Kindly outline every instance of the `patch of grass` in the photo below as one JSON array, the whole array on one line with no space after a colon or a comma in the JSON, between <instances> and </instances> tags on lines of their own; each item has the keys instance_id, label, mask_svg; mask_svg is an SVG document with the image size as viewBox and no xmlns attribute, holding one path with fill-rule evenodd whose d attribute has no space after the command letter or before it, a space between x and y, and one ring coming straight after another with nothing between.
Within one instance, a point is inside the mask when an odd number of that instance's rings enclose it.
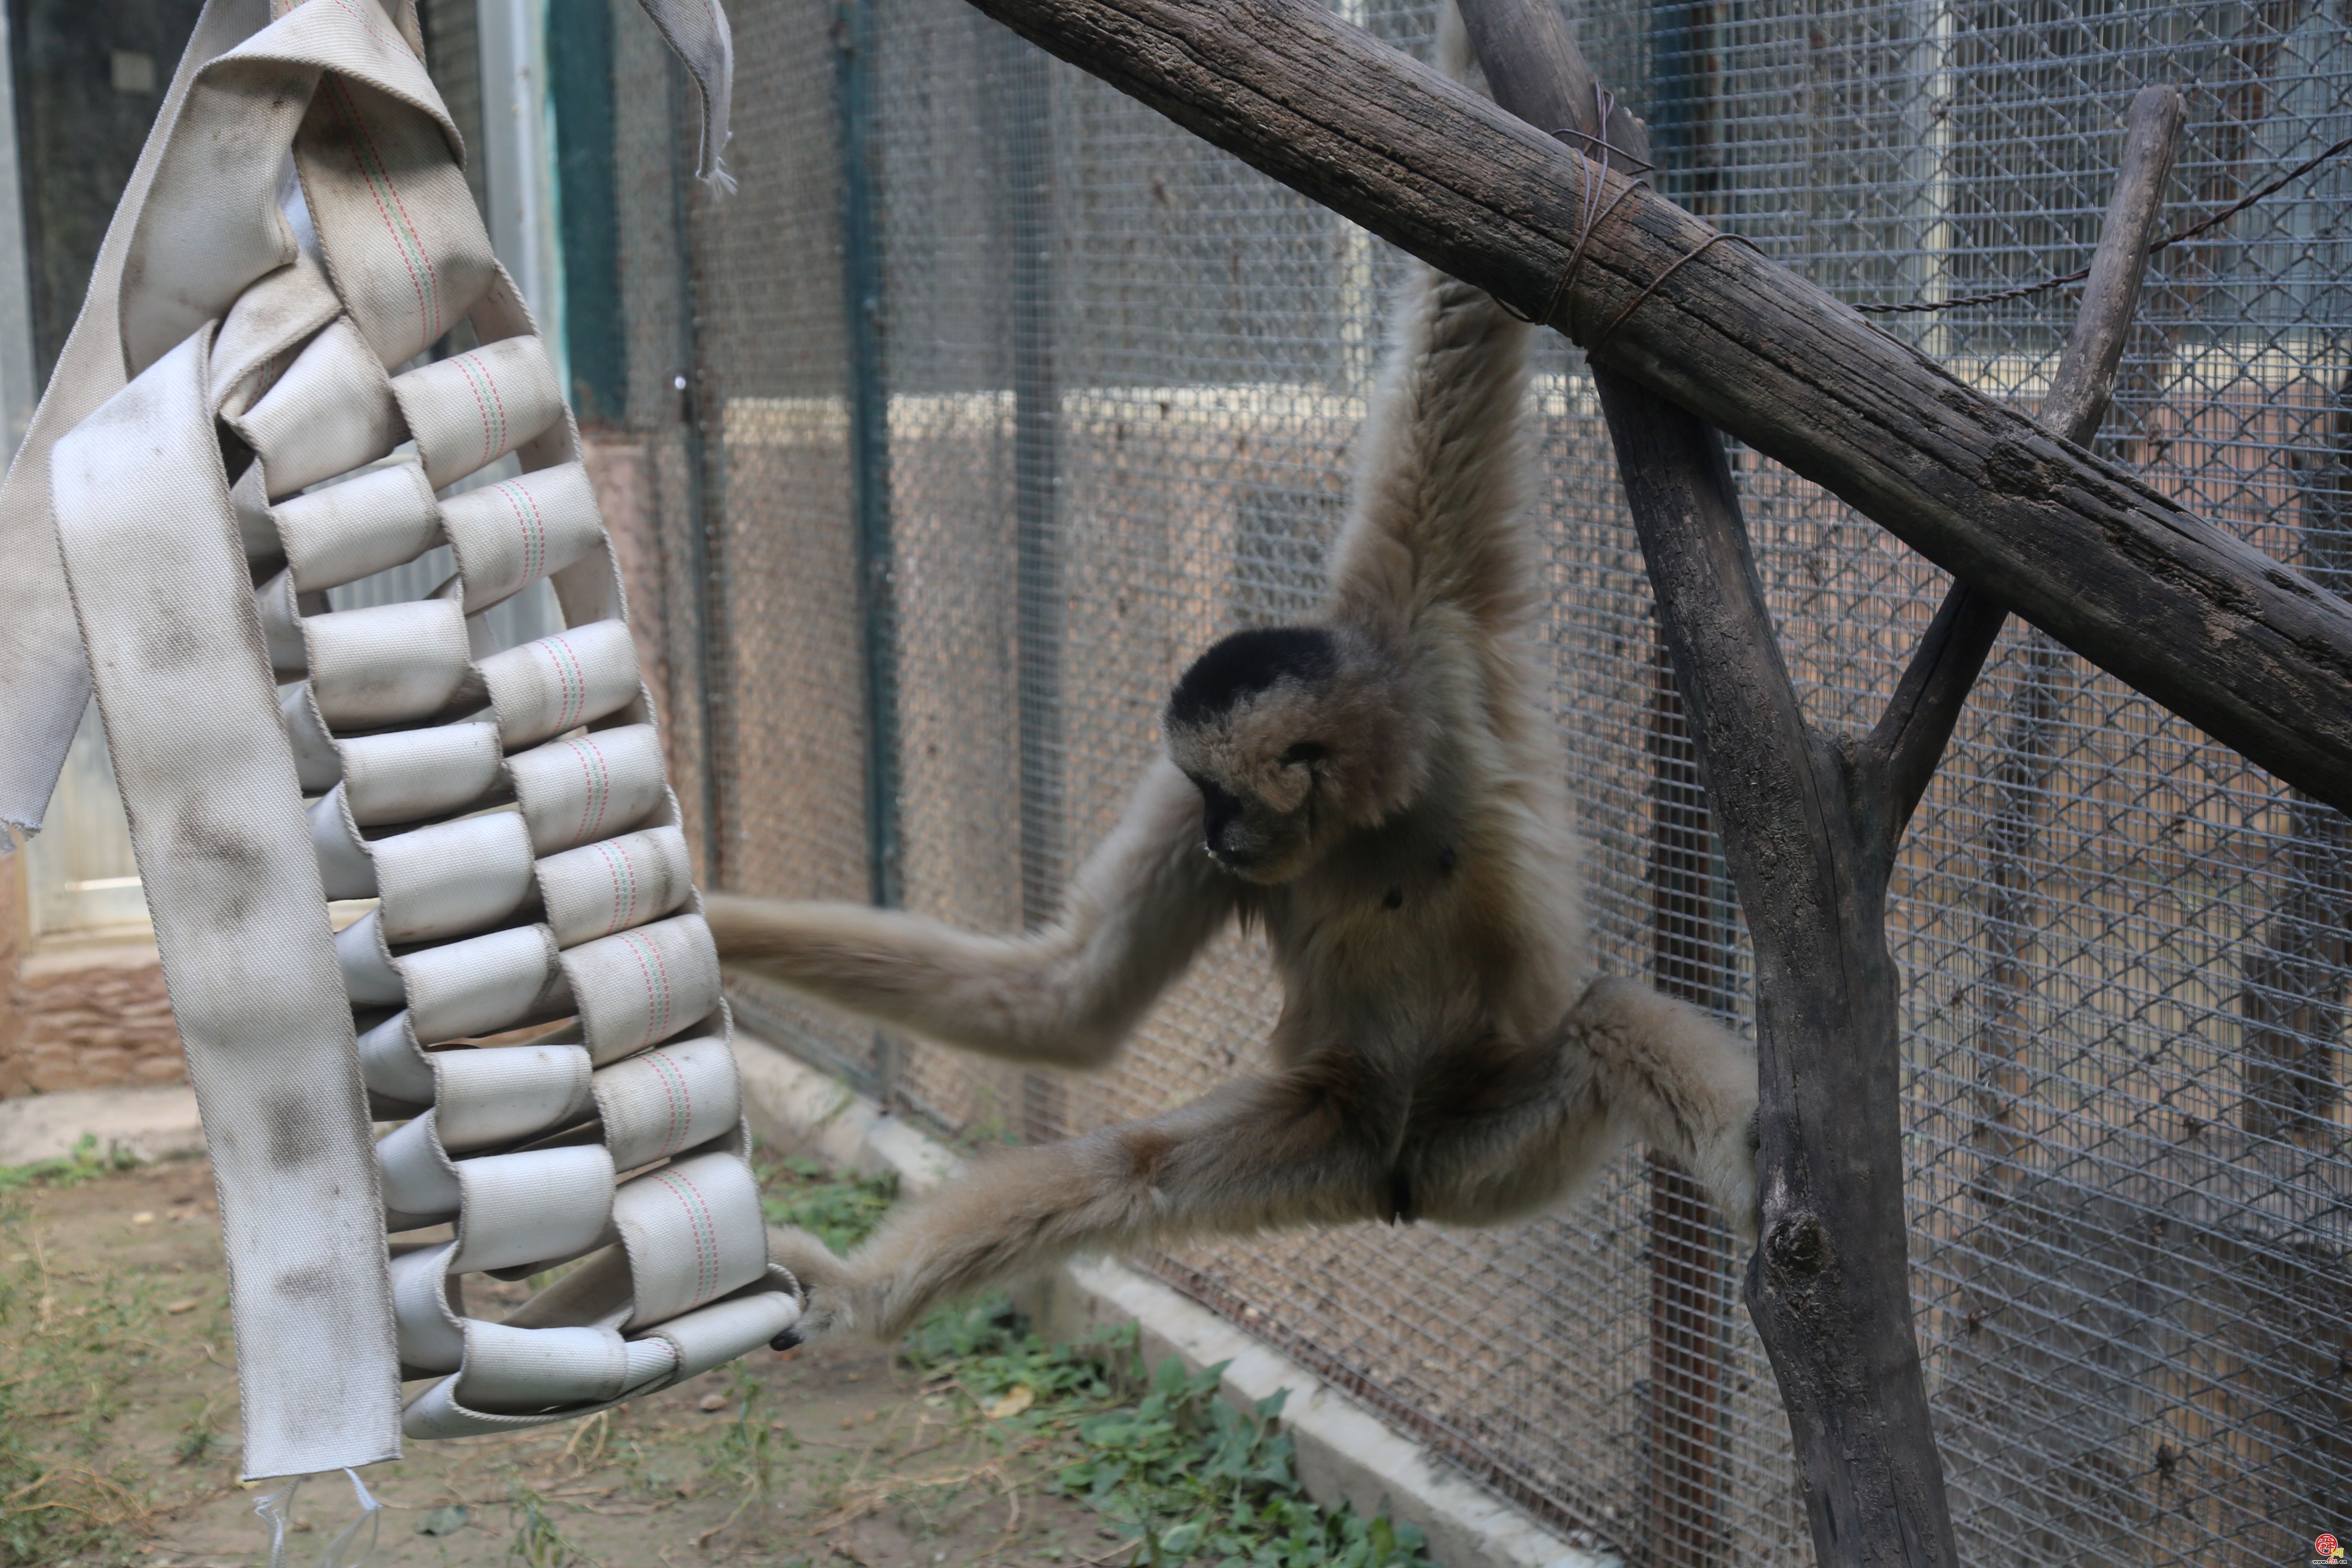
<instances>
[{"instance_id":1,"label":"patch of grass","mask_svg":"<svg viewBox=\"0 0 2352 1568\"><path fill-rule=\"evenodd\" d=\"M1145 1373L1131 1322L1075 1344L1049 1344L1032 1334L1006 1302L1000 1299L975 1308L937 1314L910 1335L900 1353L931 1378L952 1380L985 1411L1009 1411L993 1424L1012 1435L1042 1437L1052 1473L1045 1488L1084 1503L1136 1546L1129 1561L1148 1565L1202 1561L1226 1568L1430 1568L1424 1537L1415 1526L1315 1503L1297 1480L1291 1440L1278 1426L1286 1390L1244 1412L1217 1396L1224 1363L1189 1374L1174 1356Z\"/></svg>"},{"instance_id":2,"label":"patch of grass","mask_svg":"<svg viewBox=\"0 0 2352 1568\"><path fill-rule=\"evenodd\" d=\"M208 1399L176 1436L173 1445L175 1462L184 1467L202 1464L212 1456L217 1445L217 1436L213 1424L213 1408Z\"/></svg>"},{"instance_id":3,"label":"patch of grass","mask_svg":"<svg viewBox=\"0 0 2352 1568\"><path fill-rule=\"evenodd\" d=\"M0 1194L0 1242L26 1247L0 1279L0 1568L58 1563L81 1554L110 1562L125 1551L152 1510L142 1474L134 1464L105 1465L97 1458L105 1429L126 1406L125 1388L151 1357L143 1337L152 1308L147 1289L115 1278L70 1282L53 1273L45 1242L27 1224L22 1199ZM68 1185L114 1167L86 1158L58 1180Z\"/></svg>"},{"instance_id":4,"label":"patch of grass","mask_svg":"<svg viewBox=\"0 0 2352 1568\"><path fill-rule=\"evenodd\" d=\"M742 1361L736 1362L730 1370L734 1415L709 1441L705 1474L740 1485L743 1496L729 1517L695 1538L698 1550L741 1521L754 1540L765 1536L778 1487L777 1468L784 1455L803 1447L789 1426L770 1418L765 1381Z\"/></svg>"},{"instance_id":5,"label":"patch of grass","mask_svg":"<svg viewBox=\"0 0 2352 1568\"><path fill-rule=\"evenodd\" d=\"M868 1236L897 1199L898 1187L895 1172L878 1177L833 1176L817 1162L794 1156L761 1169L765 1216L770 1224L795 1226L813 1233L836 1252L848 1250Z\"/></svg>"},{"instance_id":6,"label":"patch of grass","mask_svg":"<svg viewBox=\"0 0 2352 1568\"><path fill-rule=\"evenodd\" d=\"M100 1150L94 1134L84 1133L67 1156L19 1165L0 1165L0 1194L36 1185L73 1186L96 1176L134 1168L140 1163L136 1156L124 1149Z\"/></svg>"}]
</instances>

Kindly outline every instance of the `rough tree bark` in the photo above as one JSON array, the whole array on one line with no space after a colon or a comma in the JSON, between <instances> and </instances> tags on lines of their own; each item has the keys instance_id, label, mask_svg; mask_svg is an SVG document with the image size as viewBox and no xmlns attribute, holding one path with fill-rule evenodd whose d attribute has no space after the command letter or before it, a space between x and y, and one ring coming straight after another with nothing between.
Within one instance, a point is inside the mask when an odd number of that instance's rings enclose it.
<instances>
[{"instance_id":1,"label":"rough tree bark","mask_svg":"<svg viewBox=\"0 0 2352 1568\"><path fill-rule=\"evenodd\" d=\"M1721 437L1697 417L1613 371L1595 365L1594 381L1610 429L1754 948L1761 1093L1763 1245L1749 1265L1747 1297L1788 1407L1818 1560L1824 1564L1951 1565L1958 1560L1913 1328L1902 1153L1897 975L1885 939L1885 896L1896 847L2005 616L1996 601L1962 584L1948 595L1879 725L1866 740L1822 733L1802 718L1758 581ZM2042 414L2073 442L2087 441L2105 409L2158 216L2183 106L2172 89L2147 89L2135 102L2126 152L2083 303ZM1496 101L1527 120L1591 139L1602 133L1600 89L1552 0L1457 0ZM1607 128L1611 146L1646 158L1641 127L1625 116Z\"/></svg>"},{"instance_id":2,"label":"rough tree bark","mask_svg":"<svg viewBox=\"0 0 2352 1568\"><path fill-rule=\"evenodd\" d=\"M2352 805L2352 606L2042 426L1973 390L1793 274L1738 246L1661 196L1610 174L1590 207L1582 196L1583 156L1306 0L971 0L980 10L1391 242L1587 342L1596 363L1665 396L1845 499L1936 563L2289 782L2338 805Z\"/></svg>"}]
</instances>

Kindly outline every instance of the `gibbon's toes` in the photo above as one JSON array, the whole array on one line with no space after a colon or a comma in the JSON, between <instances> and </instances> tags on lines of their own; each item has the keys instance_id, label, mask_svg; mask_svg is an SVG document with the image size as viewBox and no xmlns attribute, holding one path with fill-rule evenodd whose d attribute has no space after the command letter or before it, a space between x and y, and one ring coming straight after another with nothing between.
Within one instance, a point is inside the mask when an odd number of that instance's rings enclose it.
<instances>
[{"instance_id":1,"label":"gibbon's toes","mask_svg":"<svg viewBox=\"0 0 2352 1568\"><path fill-rule=\"evenodd\" d=\"M803 1313L797 1322L778 1339L792 1338L793 1344L823 1339L856 1327L855 1297L848 1263L812 1233L791 1227L770 1226L767 1233L769 1258L790 1270L800 1282L803 1295ZM780 1343L772 1348L790 1348Z\"/></svg>"}]
</instances>

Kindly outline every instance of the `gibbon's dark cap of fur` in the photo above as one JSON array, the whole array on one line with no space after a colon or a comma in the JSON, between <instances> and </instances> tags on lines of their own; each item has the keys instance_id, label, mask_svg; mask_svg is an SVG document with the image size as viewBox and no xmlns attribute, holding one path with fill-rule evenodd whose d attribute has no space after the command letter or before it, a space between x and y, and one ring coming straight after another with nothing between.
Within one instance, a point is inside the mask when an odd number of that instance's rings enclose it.
<instances>
[{"instance_id":1,"label":"gibbon's dark cap of fur","mask_svg":"<svg viewBox=\"0 0 2352 1568\"><path fill-rule=\"evenodd\" d=\"M1336 640L1328 630L1318 627L1286 626L1245 630L1230 635L1209 648L1184 673L1171 693L1166 708L1166 721L1171 726L1192 727L1229 710L1241 700L1269 689L1286 677L1315 683L1331 678L1339 663Z\"/></svg>"}]
</instances>

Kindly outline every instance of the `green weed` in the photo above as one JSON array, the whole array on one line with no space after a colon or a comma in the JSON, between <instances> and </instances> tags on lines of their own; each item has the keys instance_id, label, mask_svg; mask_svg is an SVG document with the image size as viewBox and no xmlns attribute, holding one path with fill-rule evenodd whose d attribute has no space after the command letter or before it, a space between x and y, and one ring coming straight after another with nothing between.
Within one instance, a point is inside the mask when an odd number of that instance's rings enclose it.
<instances>
[{"instance_id":1,"label":"green weed","mask_svg":"<svg viewBox=\"0 0 2352 1568\"><path fill-rule=\"evenodd\" d=\"M567 1568L570 1564L593 1562L566 1537L547 1510L546 1499L518 1478L510 1483L509 1509L513 1532L509 1546L508 1558L529 1568Z\"/></svg>"},{"instance_id":2,"label":"green weed","mask_svg":"<svg viewBox=\"0 0 2352 1568\"><path fill-rule=\"evenodd\" d=\"M66 1156L19 1165L0 1165L0 1194L36 1185L71 1186L102 1174L133 1168L140 1163L135 1155L120 1148L100 1152L95 1135L85 1133Z\"/></svg>"},{"instance_id":3,"label":"green weed","mask_svg":"<svg viewBox=\"0 0 2352 1568\"><path fill-rule=\"evenodd\" d=\"M213 1455L218 1436L213 1426L213 1410L210 1401L206 1400L176 1436L173 1447L176 1464L185 1467L201 1464Z\"/></svg>"},{"instance_id":4,"label":"green weed","mask_svg":"<svg viewBox=\"0 0 2352 1568\"><path fill-rule=\"evenodd\" d=\"M790 1429L769 1418L766 1384L756 1372L740 1361L732 1364L730 1391L735 1403L735 1417L719 1428L709 1444L705 1474L734 1480L741 1489L743 1496L724 1521L697 1537L697 1548L748 1517L753 1535L763 1534L778 1488L776 1472L782 1456L802 1447Z\"/></svg>"},{"instance_id":5,"label":"green weed","mask_svg":"<svg viewBox=\"0 0 2352 1568\"><path fill-rule=\"evenodd\" d=\"M845 1251L866 1239L898 1196L896 1173L876 1177L832 1177L818 1162L794 1157L761 1170L765 1216L770 1224L797 1226L816 1236L835 1251Z\"/></svg>"},{"instance_id":6,"label":"green weed","mask_svg":"<svg viewBox=\"0 0 2352 1568\"><path fill-rule=\"evenodd\" d=\"M1173 1356L1145 1376L1131 1322L1073 1344L1049 1344L1033 1335L1001 1298L978 1307L937 1314L912 1332L900 1353L919 1371L952 1379L986 1406L1026 1387L1034 1402L994 1425L1014 1435L1045 1436L1054 1465L1046 1489L1082 1502L1137 1545L1133 1562L1155 1565L1196 1561L1230 1568L1430 1568L1424 1537L1415 1526L1316 1504L1297 1482L1291 1441L1277 1424L1286 1390L1244 1413L1217 1396L1223 1363L1188 1375Z\"/></svg>"}]
</instances>

